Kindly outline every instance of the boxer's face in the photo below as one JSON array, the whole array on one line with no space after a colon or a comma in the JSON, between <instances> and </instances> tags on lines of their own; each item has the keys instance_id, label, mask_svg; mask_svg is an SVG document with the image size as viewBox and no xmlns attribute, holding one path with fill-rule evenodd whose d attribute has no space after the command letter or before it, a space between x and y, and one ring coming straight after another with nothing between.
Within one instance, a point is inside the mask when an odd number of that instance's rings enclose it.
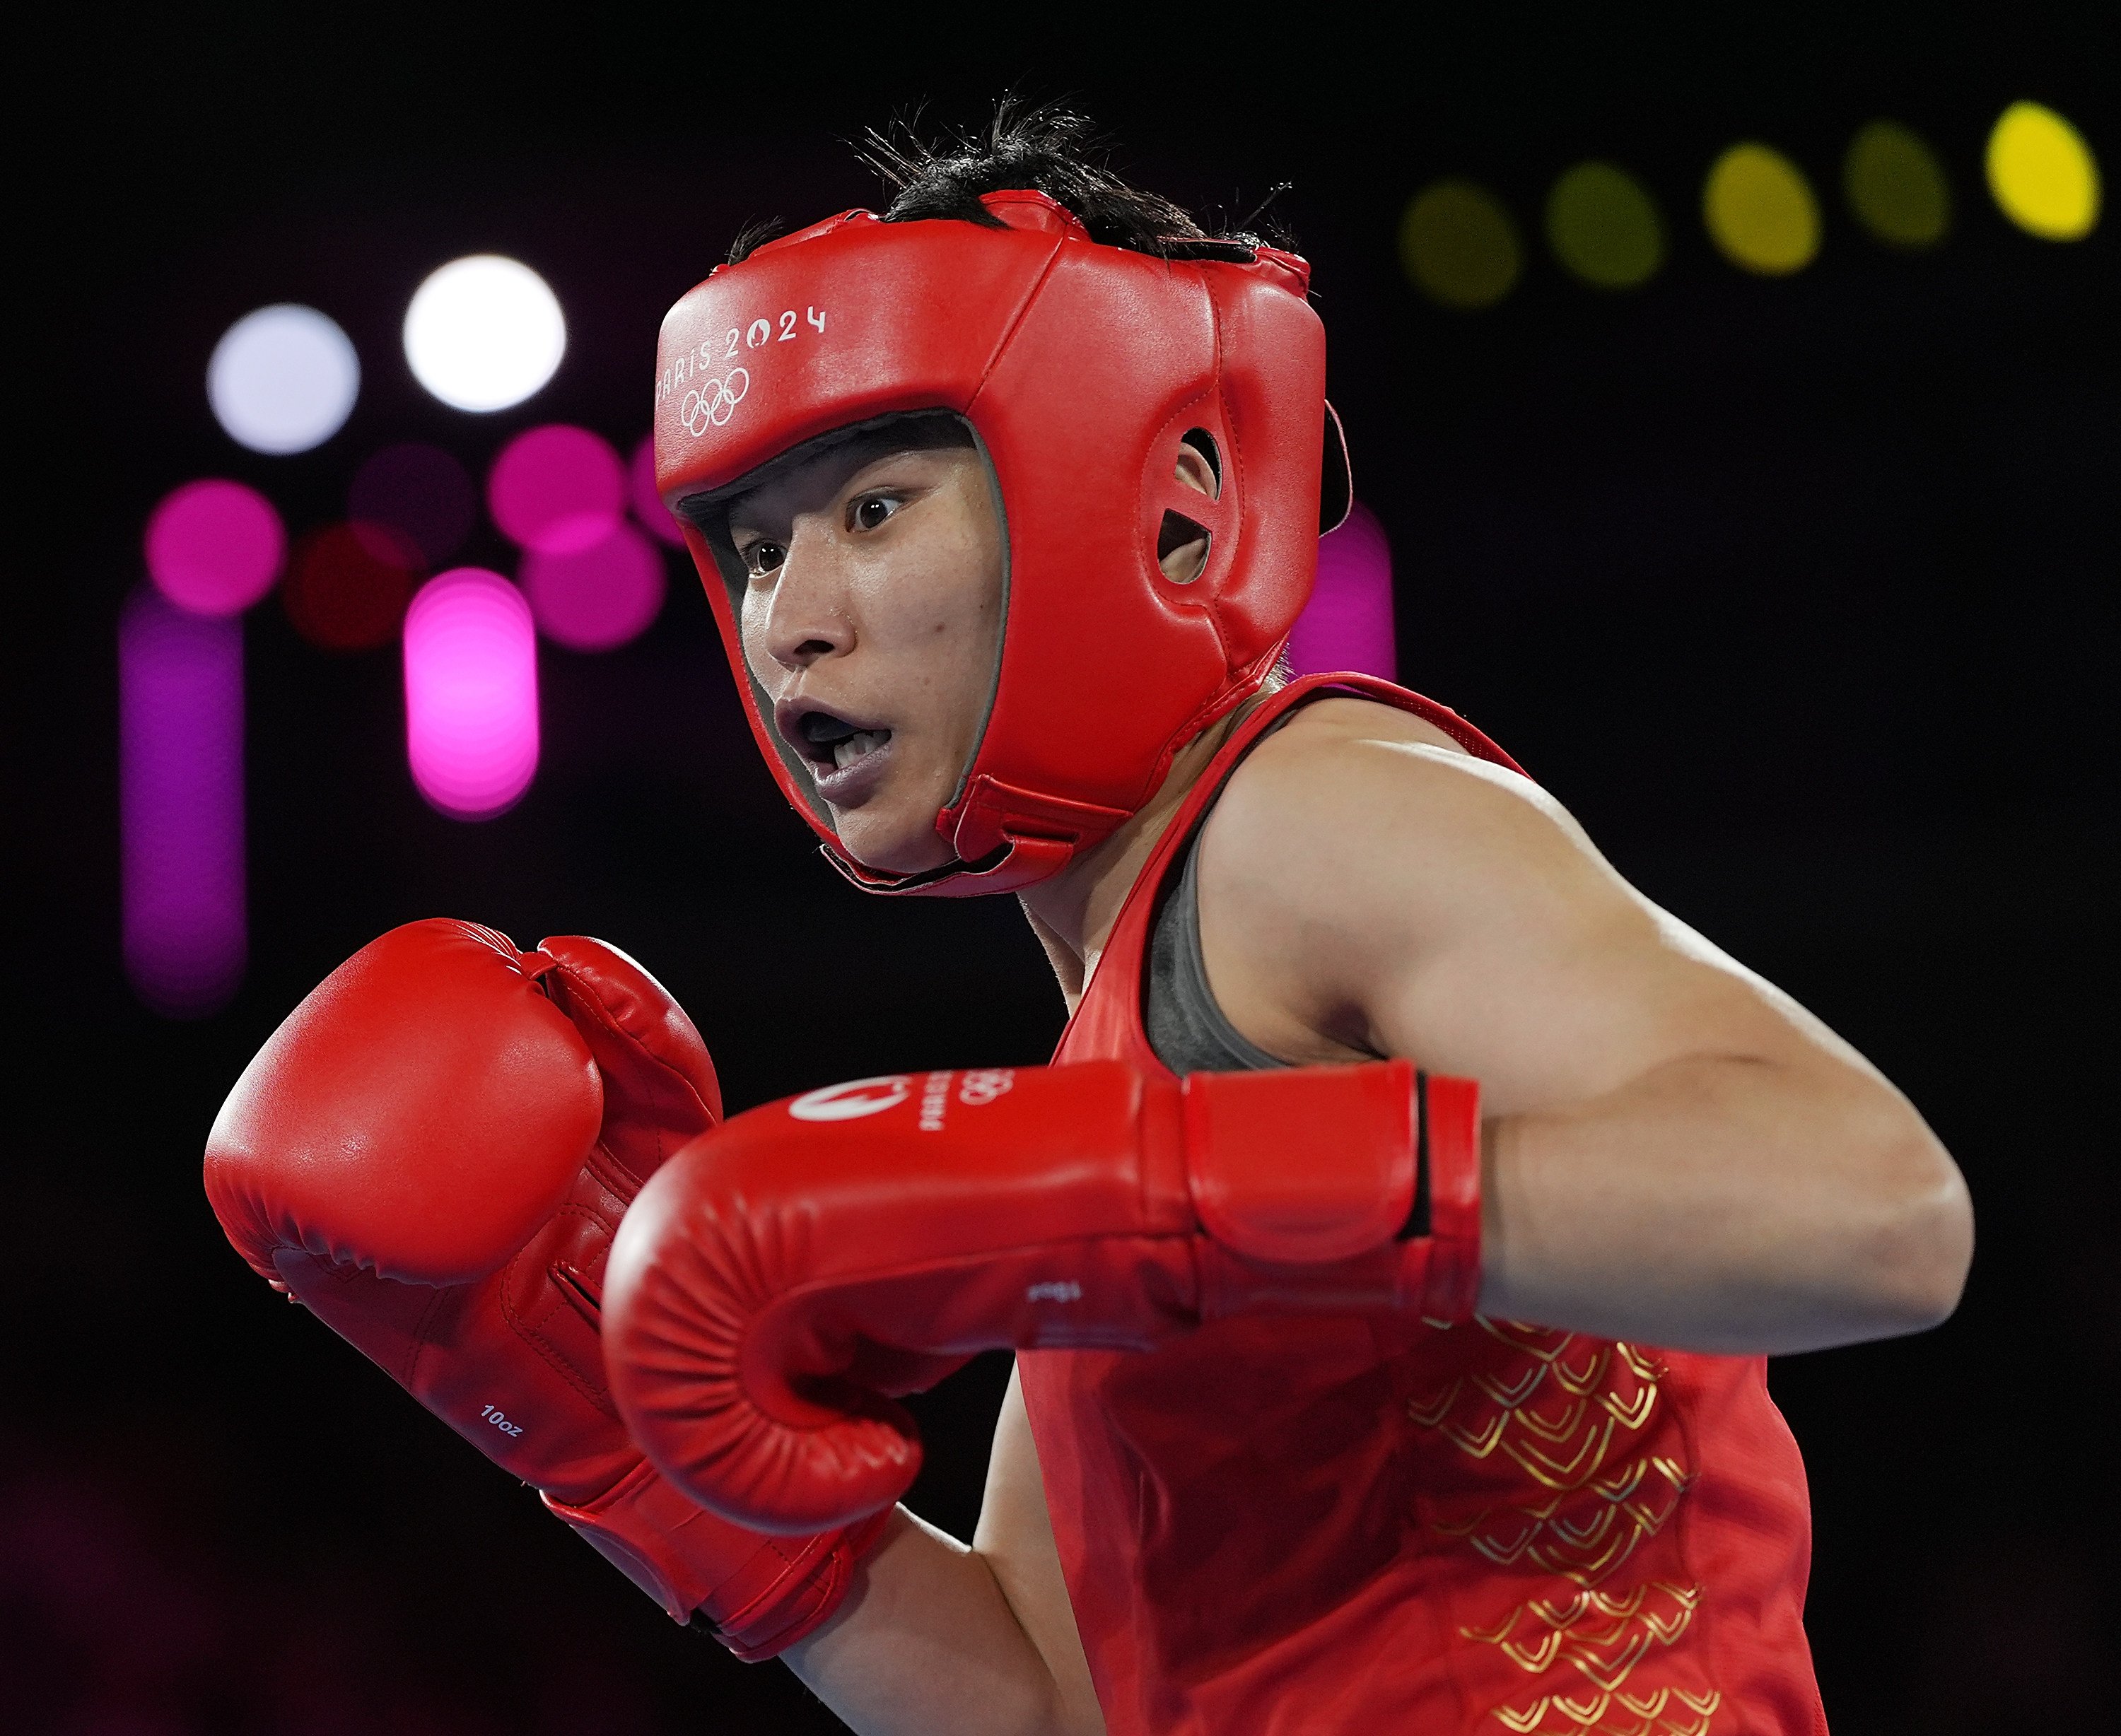
<instances>
[{"instance_id":1,"label":"boxer's face","mask_svg":"<svg viewBox=\"0 0 2121 1736\"><path fill-rule=\"evenodd\" d=\"M997 668L1003 617L1001 528L983 457L968 444L902 445L883 435L864 438L779 467L758 488L728 507L727 529L748 575L740 613L745 659L773 707L773 727L807 764L843 846L859 861L880 872L906 874L944 865L952 852L935 829L935 817L954 794L984 717Z\"/></svg>"}]
</instances>

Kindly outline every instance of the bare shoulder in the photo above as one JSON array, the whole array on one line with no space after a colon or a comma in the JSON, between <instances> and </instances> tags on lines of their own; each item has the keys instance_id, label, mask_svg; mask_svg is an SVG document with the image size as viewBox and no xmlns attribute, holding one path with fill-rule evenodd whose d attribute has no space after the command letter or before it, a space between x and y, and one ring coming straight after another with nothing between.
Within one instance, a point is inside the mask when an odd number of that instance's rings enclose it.
<instances>
[{"instance_id":1,"label":"bare shoulder","mask_svg":"<svg viewBox=\"0 0 2121 1736\"><path fill-rule=\"evenodd\" d=\"M1491 904L1522 881L1589 870L1618 887L1586 834L1556 800L1527 778L1475 756L1440 728L1416 715L1372 700L1339 697L1308 705L1252 752L1224 789L1203 835L1203 887L1236 897L1255 921L1278 914L1301 916L1308 924L1363 919L1372 898L1385 898L1399 914L1466 893Z\"/></svg>"},{"instance_id":2,"label":"bare shoulder","mask_svg":"<svg viewBox=\"0 0 2121 1736\"><path fill-rule=\"evenodd\" d=\"M1359 808L1387 824L1407 804L1436 801L1482 803L1488 790L1499 797L1499 810L1526 806L1552 820L1566 818L1558 804L1527 778L1476 756L1443 728L1415 714L1373 700L1337 696L1307 705L1255 748L1233 776L1219 805L1261 825L1281 813L1353 820Z\"/></svg>"},{"instance_id":3,"label":"bare shoulder","mask_svg":"<svg viewBox=\"0 0 2121 1736\"><path fill-rule=\"evenodd\" d=\"M1230 780L1203 831L1200 869L1201 935L1210 984L1230 1022L1266 1050L1289 1061L1329 1061L1387 1051L1374 1017L1381 971L1403 973L1443 951L1477 944L1484 935L1509 944L1591 923L1648 924L1654 919L1563 807L1530 780L1473 756L1438 726L1376 701L1338 698L1312 703L1254 750Z\"/></svg>"}]
</instances>

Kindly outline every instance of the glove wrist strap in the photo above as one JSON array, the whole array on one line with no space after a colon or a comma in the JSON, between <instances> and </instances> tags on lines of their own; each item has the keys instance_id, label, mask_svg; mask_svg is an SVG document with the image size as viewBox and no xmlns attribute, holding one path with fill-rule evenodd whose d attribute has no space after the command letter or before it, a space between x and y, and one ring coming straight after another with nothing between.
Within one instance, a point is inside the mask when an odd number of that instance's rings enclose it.
<instances>
[{"instance_id":1,"label":"glove wrist strap","mask_svg":"<svg viewBox=\"0 0 2121 1736\"><path fill-rule=\"evenodd\" d=\"M855 1566L877 1540L889 1517L889 1508L850 1527L812 1537L768 1536L748 1533L698 1506L645 1463L608 1494L586 1507L570 1507L544 1496L545 1504L681 1624L708 1624L718 1640L744 1662L768 1659L816 1629L834 1613L850 1588Z\"/></svg>"},{"instance_id":2,"label":"glove wrist strap","mask_svg":"<svg viewBox=\"0 0 2121 1736\"><path fill-rule=\"evenodd\" d=\"M1188 1184L1205 1239L1197 1249L1204 1319L1252 1309L1401 1310L1444 1322L1470 1317L1478 1301L1482 1157L1478 1085L1471 1081L1421 1074L1404 1059L1355 1066L1187 1077L1182 1087Z\"/></svg>"}]
</instances>

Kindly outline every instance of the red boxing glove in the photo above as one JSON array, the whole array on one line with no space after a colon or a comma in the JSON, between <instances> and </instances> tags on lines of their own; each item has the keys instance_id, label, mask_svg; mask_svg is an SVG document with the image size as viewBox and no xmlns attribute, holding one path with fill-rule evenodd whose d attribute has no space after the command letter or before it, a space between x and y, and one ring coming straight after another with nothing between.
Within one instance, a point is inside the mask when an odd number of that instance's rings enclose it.
<instances>
[{"instance_id":1,"label":"red boxing glove","mask_svg":"<svg viewBox=\"0 0 2121 1736\"><path fill-rule=\"evenodd\" d=\"M818 1626L836 1607L876 1524L806 1538L758 1537L703 1511L660 1477L629 1438L610 1401L599 1341L604 1267L621 1213L666 1155L720 1119L719 1086L696 1028L660 985L625 955L591 938L557 938L524 955L500 933L468 923L431 919L392 930L343 964L293 1012L245 1070L215 1122L205 1157L206 1189L222 1227L254 1271L305 1304L500 1465L542 1491L546 1503L682 1623L702 1615L740 1658L768 1657Z\"/></svg>"},{"instance_id":2,"label":"red boxing glove","mask_svg":"<svg viewBox=\"0 0 2121 1736\"><path fill-rule=\"evenodd\" d=\"M673 1481L731 1521L791 1533L845 1524L888 1506L910 1485L921 1460L914 1424L885 1394L916 1389L987 1347L1148 1347L1201 1323L1248 1311L1411 1311L1443 1320L1470 1315L1478 1290L1480 1151L1478 1086L1391 1063L1188 1077L1182 1084L1116 1062L861 1080L748 1112L691 1145L647 1185L618 1235L608 1278L606 1346L614 1398L642 1448Z\"/></svg>"}]
</instances>

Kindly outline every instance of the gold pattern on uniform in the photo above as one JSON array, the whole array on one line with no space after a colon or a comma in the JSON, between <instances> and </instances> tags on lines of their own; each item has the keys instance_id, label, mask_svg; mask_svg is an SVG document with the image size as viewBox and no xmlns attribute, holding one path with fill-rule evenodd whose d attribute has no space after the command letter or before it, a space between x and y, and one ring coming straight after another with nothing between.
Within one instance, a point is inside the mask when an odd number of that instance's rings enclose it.
<instances>
[{"instance_id":1,"label":"gold pattern on uniform","mask_svg":"<svg viewBox=\"0 0 2121 1736\"><path fill-rule=\"evenodd\" d=\"M1411 1420L1478 1462L1503 1455L1493 1478L1479 1479L1497 1499L1457 1502L1426 1515L1429 1524L1445 1535L1465 1537L1482 1556L1500 1566L1528 1561L1587 1589L1599 1584L1669 1520L1690 1478L1676 1432L1662 1452L1643 1450L1658 1404L1659 1364L1631 1345L1485 1319L1478 1324L1513 1356L1485 1356L1438 1389L1408 1399Z\"/></svg>"},{"instance_id":2,"label":"gold pattern on uniform","mask_svg":"<svg viewBox=\"0 0 2121 1736\"><path fill-rule=\"evenodd\" d=\"M1635 1569L1639 1584L1609 1583L1671 1520L1693 1478L1685 1438L1658 1387L1666 1371L1654 1356L1628 1343L1484 1318L1430 1363L1444 1378L1407 1399L1406 1412L1426 1441L1424 1451L1451 1460L1420 1481L1420 1519L1434 1534L1464 1540L1487 1561L1545 1581L1546 1589L1495 1621L1461 1628L1466 1639L1495 1646L1528 1677L1559 1676L1526 1686L1546 1691L1492 1710L1511 1736L1706 1736L1721 1700L1686 1649L1671 1651L1690 1628L1703 1588L1669 1575L1685 1567L1668 1546L1651 1552Z\"/></svg>"},{"instance_id":3,"label":"gold pattern on uniform","mask_svg":"<svg viewBox=\"0 0 2121 1736\"><path fill-rule=\"evenodd\" d=\"M1522 1669L1536 1674L1564 1661L1581 1672L1597 1689L1617 1690L1653 1645L1671 1646L1690 1626L1701 1589L1661 1580L1639 1586L1625 1597L1607 1597L1587 1589L1563 1599L1529 1600L1492 1629L1463 1628L1465 1637L1498 1645Z\"/></svg>"},{"instance_id":4,"label":"gold pattern on uniform","mask_svg":"<svg viewBox=\"0 0 2121 1736\"><path fill-rule=\"evenodd\" d=\"M1720 1705L1721 1695L1714 1691L1693 1694L1679 1688L1666 1688L1641 1695L1598 1693L1576 1699L1564 1695L1544 1697L1522 1710L1498 1710L1496 1716L1514 1736L1706 1736L1713 1714Z\"/></svg>"}]
</instances>

